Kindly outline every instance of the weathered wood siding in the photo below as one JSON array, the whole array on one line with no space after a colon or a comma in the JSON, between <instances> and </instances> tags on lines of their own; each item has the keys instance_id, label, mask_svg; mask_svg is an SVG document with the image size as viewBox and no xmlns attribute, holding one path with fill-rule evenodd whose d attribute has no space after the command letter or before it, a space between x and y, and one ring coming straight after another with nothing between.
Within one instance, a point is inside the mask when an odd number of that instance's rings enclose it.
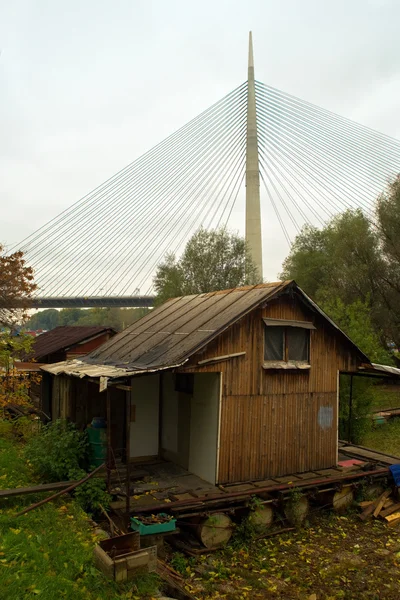
<instances>
[{"instance_id":1,"label":"weathered wood siding","mask_svg":"<svg viewBox=\"0 0 400 600\"><path fill-rule=\"evenodd\" d=\"M105 332L105 333L83 343L72 345L65 353L65 358L61 360L67 360L79 357L87 354L100 346L110 339L112 336L109 332Z\"/></svg>"},{"instance_id":2,"label":"weathered wood siding","mask_svg":"<svg viewBox=\"0 0 400 600\"><path fill-rule=\"evenodd\" d=\"M84 430L94 417L102 417L106 420L106 392L100 392L98 384L87 380L65 375L51 376L51 416L53 421L60 419L66 419L75 423L78 429ZM111 400L111 444L115 456L125 455L125 420L126 392L111 386L110 390Z\"/></svg>"},{"instance_id":3,"label":"weathered wood siding","mask_svg":"<svg viewBox=\"0 0 400 600\"><path fill-rule=\"evenodd\" d=\"M320 316L308 310L294 297L282 296L251 313L218 337L201 352L192 357L185 370L200 372L222 372L223 382L220 432L219 482L224 483L265 478L333 466L337 459L337 400L338 370L356 370L358 362L357 354L352 346L328 323ZM265 370L263 366L264 344L264 328L263 317L312 321L317 329L310 332L310 369L306 371ZM199 360L246 351L244 356L213 364L197 366Z\"/></svg>"}]
</instances>

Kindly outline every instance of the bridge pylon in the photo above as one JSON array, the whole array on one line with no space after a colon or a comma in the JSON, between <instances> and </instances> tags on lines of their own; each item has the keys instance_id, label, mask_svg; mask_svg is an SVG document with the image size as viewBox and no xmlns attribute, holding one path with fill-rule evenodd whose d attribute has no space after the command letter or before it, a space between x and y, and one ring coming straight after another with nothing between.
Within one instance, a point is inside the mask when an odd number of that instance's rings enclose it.
<instances>
[{"instance_id":1,"label":"bridge pylon","mask_svg":"<svg viewBox=\"0 0 400 600\"><path fill-rule=\"evenodd\" d=\"M250 250L251 255L256 266L260 280L263 276L262 257L261 209L260 208L260 176L259 165L258 142L255 86L254 62L252 36L252 32L249 32L248 72L247 113L246 165L246 202L245 233L246 241Z\"/></svg>"}]
</instances>

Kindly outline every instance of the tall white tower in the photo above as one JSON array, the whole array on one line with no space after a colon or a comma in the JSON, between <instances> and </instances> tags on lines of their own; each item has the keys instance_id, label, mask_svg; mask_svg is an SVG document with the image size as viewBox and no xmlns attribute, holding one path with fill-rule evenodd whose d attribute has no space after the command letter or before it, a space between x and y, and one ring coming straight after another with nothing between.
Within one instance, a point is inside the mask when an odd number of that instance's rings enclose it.
<instances>
[{"instance_id":1,"label":"tall white tower","mask_svg":"<svg viewBox=\"0 0 400 600\"><path fill-rule=\"evenodd\" d=\"M252 37L251 31L249 35L248 79L247 118L246 172L246 239L254 262L257 268L260 279L263 277L262 258L262 244L261 223L260 200L260 182L256 111L255 88L254 65Z\"/></svg>"}]
</instances>

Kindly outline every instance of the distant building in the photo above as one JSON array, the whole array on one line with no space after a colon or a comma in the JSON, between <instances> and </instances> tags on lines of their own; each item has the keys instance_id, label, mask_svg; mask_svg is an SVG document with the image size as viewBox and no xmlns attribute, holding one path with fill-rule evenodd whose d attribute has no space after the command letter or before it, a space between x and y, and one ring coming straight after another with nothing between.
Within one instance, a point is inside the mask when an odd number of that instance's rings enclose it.
<instances>
[{"instance_id":1,"label":"distant building","mask_svg":"<svg viewBox=\"0 0 400 600\"><path fill-rule=\"evenodd\" d=\"M60 326L48 331L42 333L43 329L37 332L33 346L32 351L27 358L28 360L43 363L52 363L80 357L94 350L107 341L116 334L115 330L109 327L101 326Z\"/></svg>"}]
</instances>

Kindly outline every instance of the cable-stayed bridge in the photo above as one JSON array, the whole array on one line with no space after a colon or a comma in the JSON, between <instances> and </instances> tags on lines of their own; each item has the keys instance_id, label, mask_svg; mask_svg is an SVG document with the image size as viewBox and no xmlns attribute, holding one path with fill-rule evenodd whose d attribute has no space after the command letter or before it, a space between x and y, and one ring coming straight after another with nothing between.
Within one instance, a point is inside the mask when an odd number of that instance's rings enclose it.
<instances>
[{"instance_id":1,"label":"cable-stayed bridge","mask_svg":"<svg viewBox=\"0 0 400 600\"><path fill-rule=\"evenodd\" d=\"M267 226L261 226L261 209L268 204L289 246L305 222L321 226L334 215L347 209L360 208L373 219L374 202L390 180L400 172L400 141L257 81L254 76L252 41L250 35L248 77L246 81L191 121L33 233L17 246L26 253L26 260L34 269L39 291L34 301L34 307L103 306L152 306L152 279L157 265L169 252L179 253L193 233L201 226L211 228L229 225L232 213L242 201L245 206L246 236L254 259L262 275L262 234L264 230L264 245L268 247Z\"/></svg>"}]
</instances>

